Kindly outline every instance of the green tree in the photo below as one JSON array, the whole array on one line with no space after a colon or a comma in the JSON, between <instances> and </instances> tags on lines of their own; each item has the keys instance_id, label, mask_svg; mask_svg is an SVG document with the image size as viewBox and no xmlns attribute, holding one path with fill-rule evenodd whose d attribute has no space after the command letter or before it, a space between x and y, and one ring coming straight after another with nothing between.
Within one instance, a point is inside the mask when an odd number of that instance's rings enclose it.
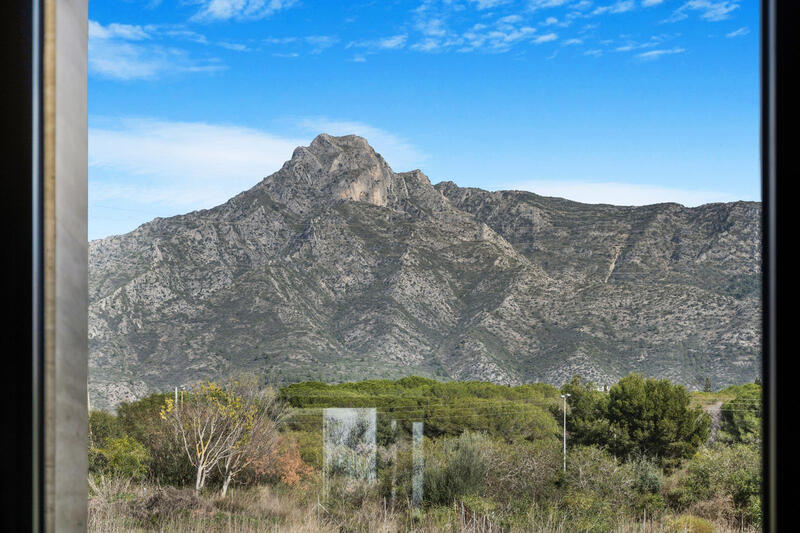
<instances>
[{"instance_id":1,"label":"green tree","mask_svg":"<svg viewBox=\"0 0 800 533\"><path fill-rule=\"evenodd\" d=\"M610 388L607 412L607 417L611 427L610 449L618 456L626 456L635 452L660 458L664 461L689 457L707 440L711 418L698 407L690 408L690 394L682 385L674 385L668 380L646 379L638 374L631 374Z\"/></svg>"},{"instance_id":2,"label":"green tree","mask_svg":"<svg viewBox=\"0 0 800 533\"><path fill-rule=\"evenodd\" d=\"M612 434L611 425L606 415L609 398L608 394L598 391L591 381L584 382L580 376L575 376L561 388L562 394L569 394L567 401L569 408L567 419L567 428L570 444L574 446L578 445L605 444ZM556 414L560 419L561 414L559 408Z\"/></svg>"},{"instance_id":3,"label":"green tree","mask_svg":"<svg viewBox=\"0 0 800 533\"><path fill-rule=\"evenodd\" d=\"M704 393L705 391L707 393L712 392L711 382L709 378L710 377L705 377L704 384Z\"/></svg>"},{"instance_id":4,"label":"green tree","mask_svg":"<svg viewBox=\"0 0 800 533\"><path fill-rule=\"evenodd\" d=\"M762 413L761 386L754 384L748 384L740 387L734 399L723 403L721 409L722 415L721 440L728 442L755 443L760 440L762 423Z\"/></svg>"}]
</instances>

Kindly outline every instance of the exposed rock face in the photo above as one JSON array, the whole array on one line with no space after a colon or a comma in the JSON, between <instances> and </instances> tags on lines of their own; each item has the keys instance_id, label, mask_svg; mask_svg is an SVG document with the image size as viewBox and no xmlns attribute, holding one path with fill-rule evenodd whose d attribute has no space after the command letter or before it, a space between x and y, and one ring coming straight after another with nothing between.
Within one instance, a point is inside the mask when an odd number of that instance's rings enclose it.
<instances>
[{"instance_id":1,"label":"exposed rock face","mask_svg":"<svg viewBox=\"0 0 800 533\"><path fill-rule=\"evenodd\" d=\"M433 186L420 170L396 174L362 137L319 135L309 147L299 147L279 171L217 208L149 222L128 234L90 242L90 388L93 407L106 407L153 392L241 371L268 373L281 382L314 379L328 382L416 374L441 378L480 379L512 384L534 381L561 383L575 373L607 384L632 371L669 378L696 388L709 375L715 387L754 379L760 369L760 203L742 202L687 208L674 204L633 207L583 204L516 191L491 192L462 188L448 182Z\"/></svg>"}]
</instances>

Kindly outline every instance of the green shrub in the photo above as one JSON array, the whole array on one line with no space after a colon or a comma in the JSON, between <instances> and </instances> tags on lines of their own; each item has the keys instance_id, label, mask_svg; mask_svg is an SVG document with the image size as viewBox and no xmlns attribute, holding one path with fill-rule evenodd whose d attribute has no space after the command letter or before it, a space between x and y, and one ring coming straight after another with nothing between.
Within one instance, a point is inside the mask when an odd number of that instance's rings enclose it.
<instances>
[{"instance_id":1,"label":"green shrub","mask_svg":"<svg viewBox=\"0 0 800 533\"><path fill-rule=\"evenodd\" d=\"M323 449L321 436L319 432L294 431L292 432L286 432L286 438L294 440L297 443L300 456L305 463L317 470L321 470L323 465Z\"/></svg>"},{"instance_id":2,"label":"green shrub","mask_svg":"<svg viewBox=\"0 0 800 533\"><path fill-rule=\"evenodd\" d=\"M547 495L555 489L555 481L561 473L562 465L562 451L558 442L546 441L508 443L503 441L493 441L486 454L487 470L486 480L487 491L503 502L526 500L530 501Z\"/></svg>"},{"instance_id":3,"label":"green shrub","mask_svg":"<svg viewBox=\"0 0 800 533\"><path fill-rule=\"evenodd\" d=\"M97 410L89 412L89 430L88 434L90 447L101 448L105 446L108 439L121 437L123 432L117 419L114 415L106 411Z\"/></svg>"},{"instance_id":4,"label":"green shrub","mask_svg":"<svg viewBox=\"0 0 800 533\"><path fill-rule=\"evenodd\" d=\"M607 451L596 447L578 447L568 451L567 459L567 471L563 481L566 489L573 491L591 493L602 500L619 509L626 507L636 494L635 486L637 482L636 472L630 464L622 462Z\"/></svg>"},{"instance_id":5,"label":"green shrub","mask_svg":"<svg viewBox=\"0 0 800 533\"><path fill-rule=\"evenodd\" d=\"M447 504L452 503L454 499L467 495L477 494L483 490L486 471L485 455L489 445L488 439L483 435L464 431L459 437L444 438L431 445L425 459L424 484L424 493L425 499L435 504Z\"/></svg>"},{"instance_id":6,"label":"green shrub","mask_svg":"<svg viewBox=\"0 0 800 533\"><path fill-rule=\"evenodd\" d=\"M431 437L456 436L466 430L472 431L483 430L511 441L521 440L556 439L559 433L559 426L549 411L550 407L558 404L558 389L546 384L526 385L511 387L485 382L441 382L431 379L412 376L397 380L375 380L329 385L317 381L293 384L281 389L281 395L291 406L301 408L352 407L377 407L381 413L378 418L377 439L379 446L392 443L389 429L391 418L399 418L401 436L410 434L410 418L426 419L425 434ZM292 430L318 431L321 419L314 416L301 416L291 421Z\"/></svg>"},{"instance_id":7,"label":"green shrub","mask_svg":"<svg viewBox=\"0 0 800 533\"><path fill-rule=\"evenodd\" d=\"M712 524L705 519L691 515L682 515L670 522L670 530L676 533L714 533L714 528Z\"/></svg>"},{"instance_id":8,"label":"green shrub","mask_svg":"<svg viewBox=\"0 0 800 533\"><path fill-rule=\"evenodd\" d=\"M159 482L179 486L193 482L195 472L188 460L182 444L178 440L176 435L169 425L161 418L160 413L166 399L173 396L169 394L153 394L134 402L123 402L118 407L118 421L121 428L125 433L144 445L149 455L149 459L147 464L150 477Z\"/></svg>"},{"instance_id":9,"label":"green shrub","mask_svg":"<svg viewBox=\"0 0 800 533\"><path fill-rule=\"evenodd\" d=\"M662 490L663 482L663 474L661 469L655 460L646 456L638 454L629 459L629 463L632 468L635 477L634 488L639 491L645 493L656 493Z\"/></svg>"},{"instance_id":10,"label":"green shrub","mask_svg":"<svg viewBox=\"0 0 800 533\"><path fill-rule=\"evenodd\" d=\"M109 438L104 448L95 449L98 463L102 461L102 467L103 473L122 478L143 479L147 473L147 464L149 460L149 454L143 445L127 435L119 438Z\"/></svg>"},{"instance_id":11,"label":"green shrub","mask_svg":"<svg viewBox=\"0 0 800 533\"><path fill-rule=\"evenodd\" d=\"M686 475L681 479L677 488L670 492L669 496L672 503L682 508L697 502L719 498L730 498L733 502L737 514L743 514L747 522L756 523L760 520L761 464L760 448L739 444L731 446L718 446L703 449L686 464Z\"/></svg>"}]
</instances>

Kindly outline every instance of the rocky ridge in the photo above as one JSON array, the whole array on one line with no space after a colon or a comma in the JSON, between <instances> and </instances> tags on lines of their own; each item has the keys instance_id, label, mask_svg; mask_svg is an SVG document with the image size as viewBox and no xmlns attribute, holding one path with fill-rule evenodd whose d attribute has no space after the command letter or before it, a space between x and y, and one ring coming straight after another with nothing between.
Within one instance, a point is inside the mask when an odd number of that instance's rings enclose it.
<instances>
[{"instance_id":1,"label":"rocky ridge","mask_svg":"<svg viewBox=\"0 0 800 533\"><path fill-rule=\"evenodd\" d=\"M434 186L420 170L396 173L360 136L334 137L322 134L307 147L297 148L280 170L218 207L145 223L131 233L90 242L90 390L92 406L107 407L157 391L242 371L264 373L281 382L315 379L329 382L416 374L445 379L480 379L509 384L542 381L560 384L575 373L607 384L633 370L698 387L708 375L716 387L751 380L760 373L760 203L738 202L688 208L675 204L628 207L583 204L519 191L490 192L443 182Z\"/></svg>"}]
</instances>

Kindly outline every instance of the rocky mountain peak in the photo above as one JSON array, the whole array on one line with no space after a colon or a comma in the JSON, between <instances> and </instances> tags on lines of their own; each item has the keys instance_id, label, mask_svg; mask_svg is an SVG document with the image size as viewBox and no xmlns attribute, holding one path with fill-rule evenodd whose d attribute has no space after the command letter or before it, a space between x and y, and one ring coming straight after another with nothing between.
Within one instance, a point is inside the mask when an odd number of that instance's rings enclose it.
<instances>
[{"instance_id":1,"label":"rocky mountain peak","mask_svg":"<svg viewBox=\"0 0 800 533\"><path fill-rule=\"evenodd\" d=\"M317 136L309 146L295 148L291 159L284 164L280 171L265 179L259 187L267 190L274 199L300 214L305 214L315 209L341 201L353 201L407 211L410 205L416 206L414 210L422 210L444 206L448 202L432 186L429 179L419 170L395 174L380 154L376 152L364 138L354 135L336 137L324 133Z\"/></svg>"},{"instance_id":2,"label":"rocky mountain peak","mask_svg":"<svg viewBox=\"0 0 800 533\"><path fill-rule=\"evenodd\" d=\"M698 387L708 375L718 387L753 380L760 367L760 205L756 203L712 204L689 209L672 204L635 207L584 204L517 191L486 191L445 182L433 186L421 171L395 172L365 139L353 135L338 137L323 134L295 152L279 171L216 208L153 221L128 234L92 242L89 251L89 367L93 406L108 407L155 392L243 371L274 375L285 382L313 379L333 382L408 375L487 380L507 384L540 381L562 384L576 374L599 383L611 383L632 370Z\"/></svg>"}]
</instances>

